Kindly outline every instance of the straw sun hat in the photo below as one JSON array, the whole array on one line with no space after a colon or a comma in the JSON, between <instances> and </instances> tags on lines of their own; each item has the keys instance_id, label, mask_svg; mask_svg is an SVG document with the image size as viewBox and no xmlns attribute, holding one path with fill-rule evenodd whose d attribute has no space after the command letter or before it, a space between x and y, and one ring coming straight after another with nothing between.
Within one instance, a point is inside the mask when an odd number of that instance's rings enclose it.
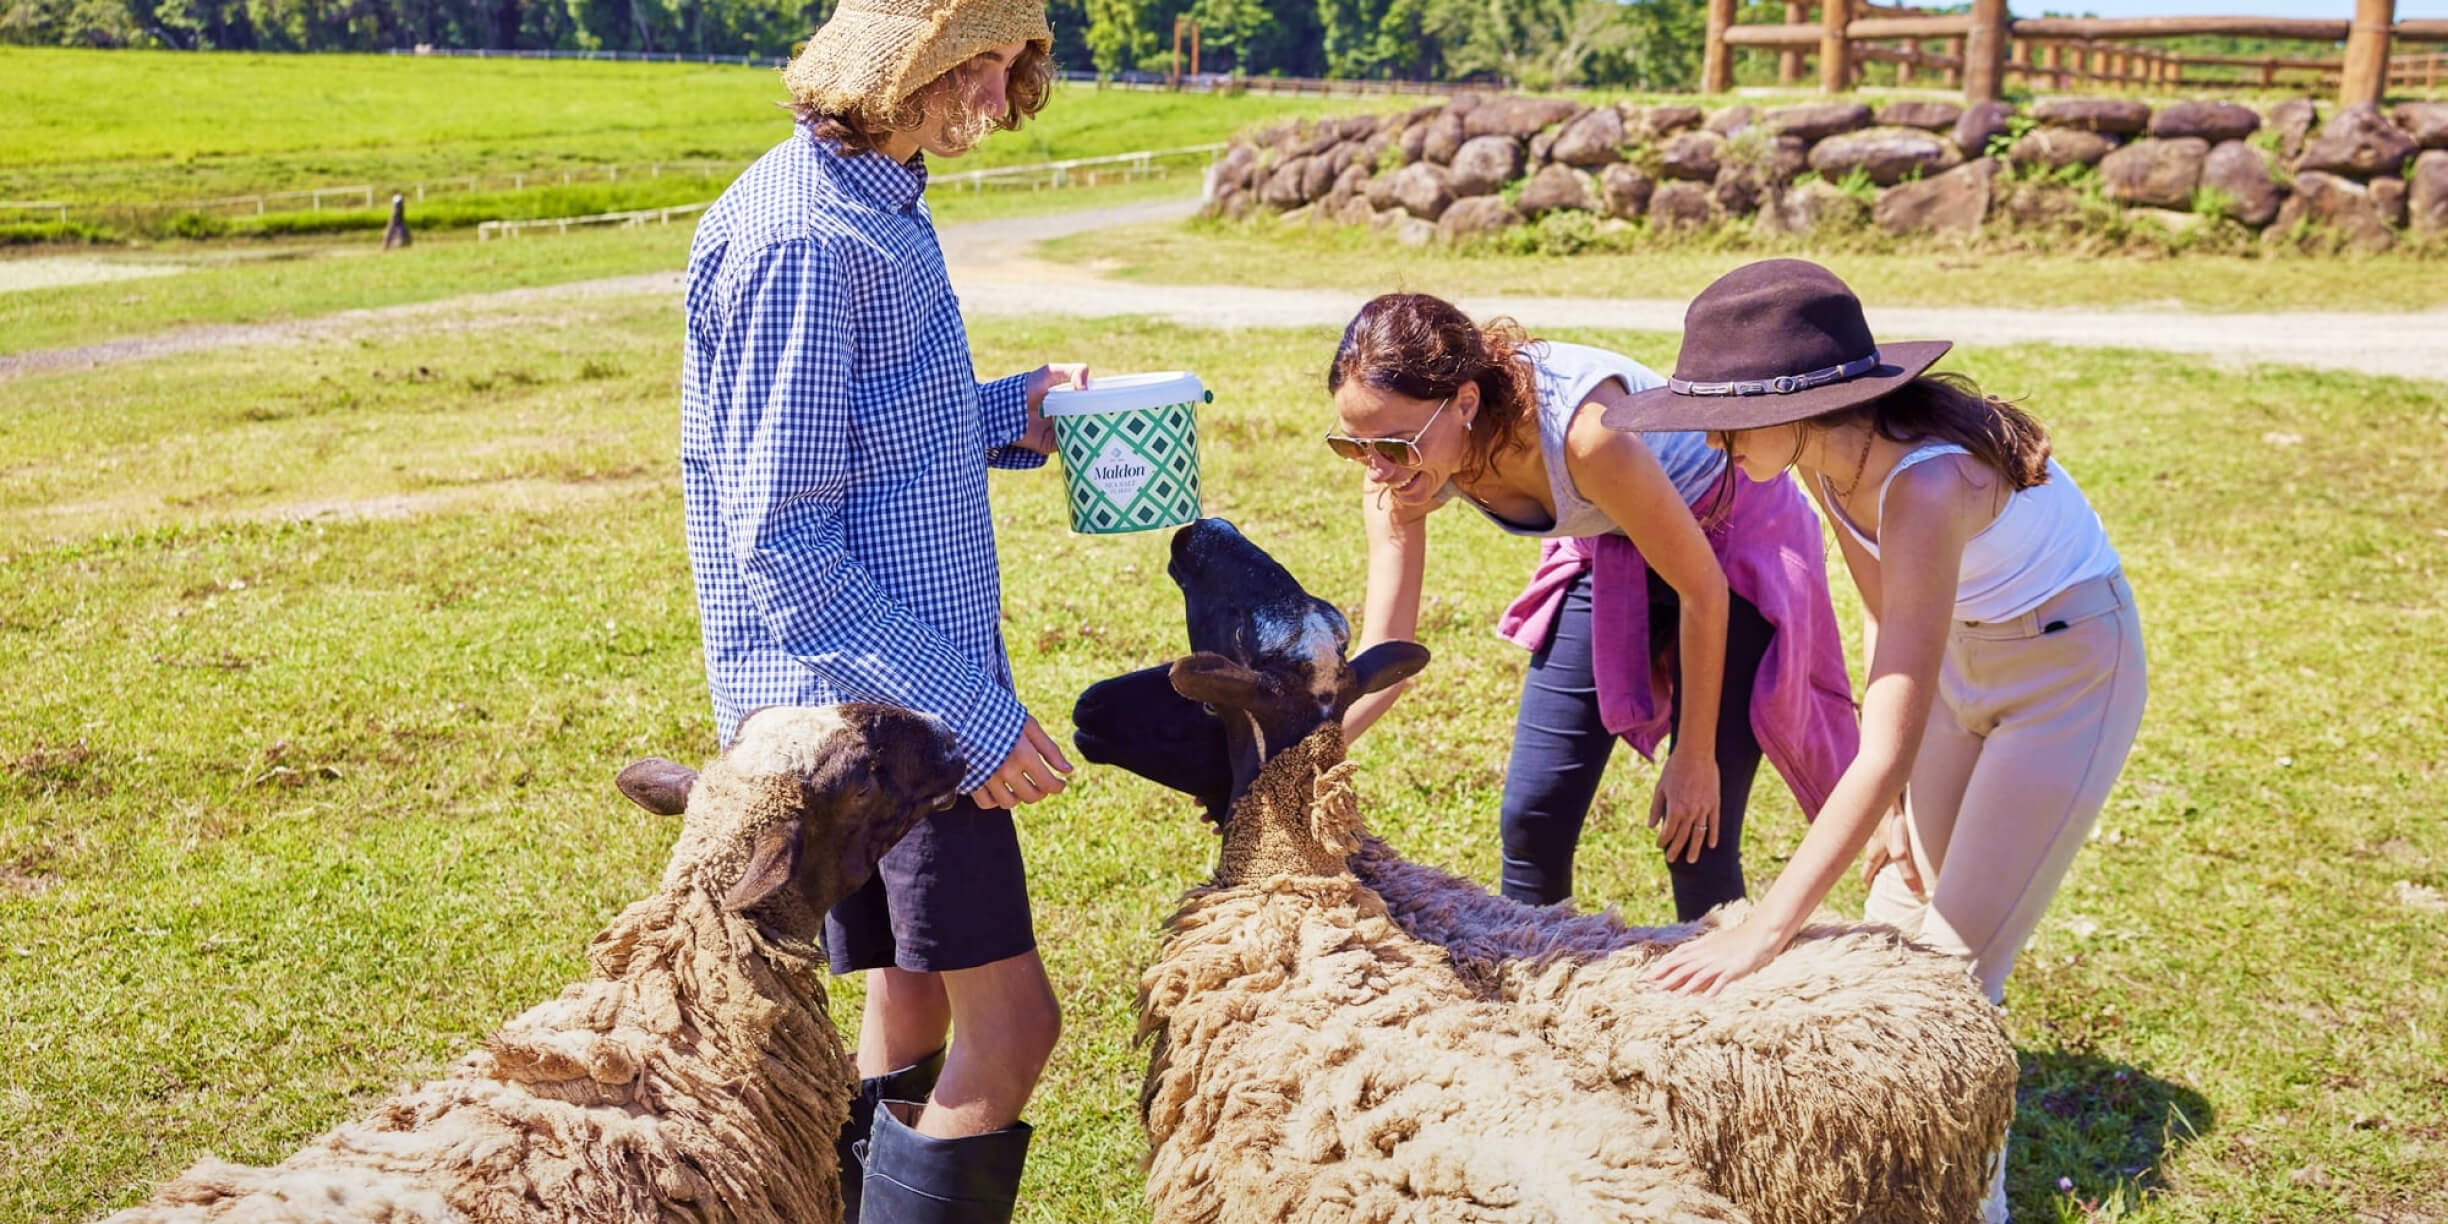
<instances>
[{"instance_id":1,"label":"straw sun hat","mask_svg":"<svg viewBox=\"0 0 2448 1224\"><path fill-rule=\"evenodd\" d=\"M829 114L881 113L899 105L916 91L959 64L994 47L1027 41L1050 53L1051 33L1041 0L843 0L784 72L784 82L797 101Z\"/></svg>"}]
</instances>

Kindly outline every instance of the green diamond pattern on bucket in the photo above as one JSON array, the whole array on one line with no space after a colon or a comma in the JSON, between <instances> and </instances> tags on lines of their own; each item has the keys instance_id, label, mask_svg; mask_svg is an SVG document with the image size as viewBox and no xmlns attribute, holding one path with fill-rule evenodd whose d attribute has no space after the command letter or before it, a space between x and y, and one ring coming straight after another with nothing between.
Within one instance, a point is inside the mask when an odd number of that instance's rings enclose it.
<instances>
[{"instance_id":1,"label":"green diamond pattern on bucket","mask_svg":"<svg viewBox=\"0 0 2448 1224\"><path fill-rule=\"evenodd\" d=\"M1053 416L1057 444L1065 463L1073 530L1088 534L1119 534L1195 522L1200 508L1193 405L1184 403L1114 413Z\"/></svg>"}]
</instances>

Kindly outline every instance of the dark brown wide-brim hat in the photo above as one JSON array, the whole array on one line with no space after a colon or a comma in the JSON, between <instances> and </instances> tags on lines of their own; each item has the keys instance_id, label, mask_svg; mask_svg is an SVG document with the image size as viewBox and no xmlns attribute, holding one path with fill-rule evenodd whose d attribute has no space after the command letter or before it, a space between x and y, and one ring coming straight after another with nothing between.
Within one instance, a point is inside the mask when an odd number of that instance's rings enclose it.
<instances>
[{"instance_id":1,"label":"dark brown wide-brim hat","mask_svg":"<svg viewBox=\"0 0 2448 1224\"><path fill-rule=\"evenodd\" d=\"M1951 341L1898 342L1882 346L1873 339L1857 297L1836 275L1815 263L1792 258L1753 262L1723 275L1690 303L1675 371L1665 386L1639 392L1602 414L1607 427L1633 431L1732 431L1774 426L1839 410L1883 396L1919 376L1951 348Z\"/></svg>"}]
</instances>

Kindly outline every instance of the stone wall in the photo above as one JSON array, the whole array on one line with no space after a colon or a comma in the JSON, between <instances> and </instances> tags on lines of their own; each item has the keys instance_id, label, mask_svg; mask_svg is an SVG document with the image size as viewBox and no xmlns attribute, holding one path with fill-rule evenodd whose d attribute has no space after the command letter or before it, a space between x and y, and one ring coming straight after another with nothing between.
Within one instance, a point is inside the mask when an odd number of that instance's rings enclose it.
<instances>
[{"instance_id":1,"label":"stone wall","mask_svg":"<svg viewBox=\"0 0 2448 1224\"><path fill-rule=\"evenodd\" d=\"M1824 101L1769 107L1618 103L1593 107L1559 98L1468 94L1405 113L1279 124L1236 141L1207 175L1208 213L1236 219L1262 210L1384 229L1413 245L1493 234L1558 215L1579 214L1604 232L1662 232L1739 222L1772 235L1844 230L1971 235L1992 227L2038 229L2097 208L2154 219L2174 233L2209 223L2279 241L2321 235L2329 245L2383 251L2405 236L2448 232L2448 102L2324 109L2298 97L2258 110L2235 102L2060 98L2030 104Z\"/></svg>"}]
</instances>

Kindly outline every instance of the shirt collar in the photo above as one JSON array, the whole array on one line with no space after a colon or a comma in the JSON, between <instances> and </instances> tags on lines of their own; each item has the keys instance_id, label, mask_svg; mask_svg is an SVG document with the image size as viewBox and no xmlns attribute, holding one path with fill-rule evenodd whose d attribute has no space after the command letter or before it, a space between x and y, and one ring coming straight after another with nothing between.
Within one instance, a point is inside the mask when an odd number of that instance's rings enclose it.
<instances>
[{"instance_id":1,"label":"shirt collar","mask_svg":"<svg viewBox=\"0 0 2448 1224\"><path fill-rule=\"evenodd\" d=\"M913 154L908 163L897 162L877 151L846 156L828 141L811 137L810 142L816 149L819 157L834 167L839 178L856 193L877 206L896 212L906 212L920 199L928 182L928 170L924 153Z\"/></svg>"}]
</instances>

